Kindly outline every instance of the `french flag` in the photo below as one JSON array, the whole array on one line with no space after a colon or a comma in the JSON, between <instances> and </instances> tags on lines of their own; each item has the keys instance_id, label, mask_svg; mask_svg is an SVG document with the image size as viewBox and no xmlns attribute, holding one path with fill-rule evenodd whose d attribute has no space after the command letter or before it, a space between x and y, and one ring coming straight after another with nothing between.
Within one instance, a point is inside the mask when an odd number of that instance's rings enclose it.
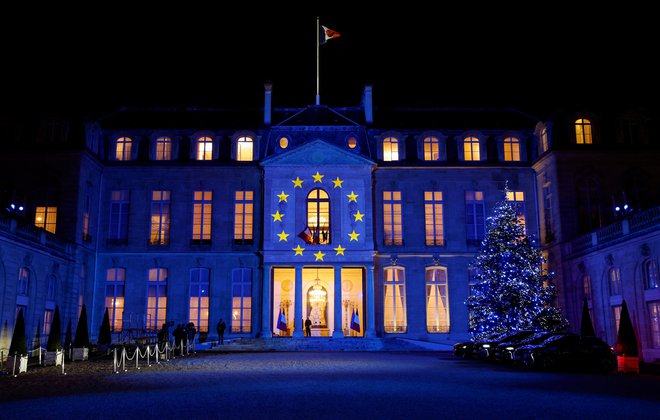
<instances>
[{"instance_id":1,"label":"french flag","mask_svg":"<svg viewBox=\"0 0 660 420\"><path fill-rule=\"evenodd\" d=\"M278 329L285 332L287 331L287 327L286 318L284 313L280 308L279 316L278 314L277 329Z\"/></svg>"},{"instance_id":2,"label":"french flag","mask_svg":"<svg viewBox=\"0 0 660 420\"><path fill-rule=\"evenodd\" d=\"M358 314L357 309L353 312L351 320L350 329L351 329L357 332L360 332L360 325L359 316Z\"/></svg>"},{"instance_id":3,"label":"french flag","mask_svg":"<svg viewBox=\"0 0 660 420\"><path fill-rule=\"evenodd\" d=\"M321 45L325 44L328 40L338 38L341 36L339 33L322 25L320 27L320 31L319 44Z\"/></svg>"}]
</instances>

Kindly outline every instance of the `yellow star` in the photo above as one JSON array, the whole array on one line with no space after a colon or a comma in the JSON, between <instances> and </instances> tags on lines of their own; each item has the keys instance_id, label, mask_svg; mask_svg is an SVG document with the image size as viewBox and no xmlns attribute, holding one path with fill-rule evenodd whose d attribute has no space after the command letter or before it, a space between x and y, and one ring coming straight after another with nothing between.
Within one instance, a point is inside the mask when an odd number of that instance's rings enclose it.
<instances>
[{"instance_id":1,"label":"yellow star","mask_svg":"<svg viewBox=\"0 0 660 420\"><path fill-rule=\"evenodd\" d=\"M364 223L363 218L364 214L361 214L359 210L354 214L355 219L356 223L358 221L363 221Z\"/></svg>"},{"instance_id":2,"label":"yellow star","mask_svg":"<svg viewBox=\"0 0 660 420\"><path fill-rule=\"evenodd\" d=\"M360 195L355 194L352 190L351 193L346 196L349 197L349 204L352 200L353 201L357 203L357 197Z\"/></svg>"},{"instance_id":3,"label":"yellow star","mask_svg":"<svg viewBox=\"0 0 660 420\"><path fill-rule=\"evenodd\" d=\"M352 232L348 234L350 238L350 241L358 241L358 238L360 234L355 232L355 230L352 231Z\"/></svg>"},{"instance_id":4,"label":"yellow star","mask_svg":"<svg viewBox=\"0 0 660 420\"><path fill-rule=\"evenodd\" d=\"M287 238L290 234L285 233L285 232L283 229L282 232L276 235L279 237L279 241L283 241L287 242Z\"/></svg>"},{"instance_id":5,"label":"yellow star","mask_svg":"<svg viewBox=\"0 0 660 420\"><path fill-rule=\"evenodd\" d=\"M284 191L281 192L281 193L276 196L279 197L279 202L283 202L281 201L287 202L287 198L289 195L284 193Z\"/></svg>"},{"instance_id":6,"label":"yellow star","mask_svg":"<svg viewBox=\"0 0 660 420\"><path fill-rule=\"evenodd\" d=\"M334 184L334 188L338 188L336 187L342 188L342 185L344 181L338 177L334 180L332 180L333 184Z\"/></svg>"},{"instance_id":7,"label":"yellow star","mask_svg":"<svg viewBox=\"0 0 660 420\"><path fill-rule=\"evenodd\" d=\"M319 252L312 254L316 257L315 261L324 261L323 258L326 255L320 251L317 251Z\"/></svg>"},{"instance_id":8,"label":"yellow star","mask_svg":"<svg viewBox=\"0 0 660 420\"><path fill-rule=\"evenodd\" d=\"M291 249L295 251L295 252L294 256L301 255L299 256L303 256L303 252L305 249L306 248L301 248L299 244L296 246L298 247Z\"/></svg>"},{"instance_id":9,"label":"yellow star","mask_svg":"<svg viewBox=\"0 0 660 420\"><path fill-rule=\"evenodd\" d=\"M314 181L315 184L317 182L322 183L322 177L323 179L324 175L322 175L317 171L315 175L313 175Z\"/></svg>"},{"instance_id":10,"label":"yellow star","mask_svg":"<svg viewBox=\"0 0 660 420\"><path fill-rule=\"evenodd\" d=\"M279 213L279 209L275 214L271 214L274 220L272 221L278 221L282 222L282 218L284 215L283 213Z\"/></svg>"},{"instance_id":11,"label":"yellow star","mask_svg":"<svg viewBox=\"0 0 660 420\"><path fill-rule=\"evenodd\" d=\"M302 183L303 185L304 180L302 180L298 177L296 177L296 179L292 181L294 185L294 188L302 188Z\"/></svg>"},{"instance_id":12,"label":"yellow star","mask_svg":"<svg viewBox=\"0 0 660 420\"><path fill-rule=\"evenodd\" d=\"M344 256L345 255L344 252L346 248L342 248L342 246L341 245L337 245L339 246L333 249L336 251L336 255L340 255Z\"/></svg>"}]
</instances>

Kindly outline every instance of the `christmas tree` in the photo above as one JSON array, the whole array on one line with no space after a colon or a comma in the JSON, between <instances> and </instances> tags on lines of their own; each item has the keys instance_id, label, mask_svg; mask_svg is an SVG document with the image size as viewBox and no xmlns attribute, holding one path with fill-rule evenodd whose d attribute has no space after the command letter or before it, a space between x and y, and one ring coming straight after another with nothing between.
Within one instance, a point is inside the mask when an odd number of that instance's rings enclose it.
<instances>
[{"instance_id":1,"label":"christmas tree","mask_svg":"<svg viewBox=\"0 0 660 420\"><path fill-rule=\"evenodd\" d=\"M523 222L519 219L516 208L507 198L505 193L505 199L496 204L492 216L488 218L488 229L477 256L470 266L476 282L466 302L469 312L469 331L476 340L494 333L503 333L524 330L541 329L554 331L566 328L568 324L558 308L551 306L557 291L551 283L554 275L541 268L545 260L540 251L526 234Z\"/></svg>"}]
</instances>

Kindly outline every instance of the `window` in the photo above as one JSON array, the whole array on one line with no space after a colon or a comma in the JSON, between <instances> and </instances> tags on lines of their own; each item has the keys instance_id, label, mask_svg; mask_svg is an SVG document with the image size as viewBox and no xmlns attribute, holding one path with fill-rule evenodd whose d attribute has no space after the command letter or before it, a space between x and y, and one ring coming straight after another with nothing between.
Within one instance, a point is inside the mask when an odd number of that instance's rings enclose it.
<instances>
[{"instance_id":1,"label":"window","mask_svg":"<svg viewBox=\"0 0 660 420\"><path fill-rule=\"evenodd\" d=\"M424 158L425 161L436 161L440 159L439 152L439 141L437 137L426 137L423 142L423 146Z\"/></svg>"},{"instance_id":2,"label":"window","mask_svg":"<svg viewBox=\"0 0 660 420\"><path fill-rule=\"evenodd\" d=\"M520 143L518 138L512 137L508 137L504 139L503 143L504 161L521 161L520 154Z\"/></svg>"},{"instance_id":3,"label":"window","mask_svg":"<svg viewBox=\"0 0 660 420\"><path fill-rule=\"evenodd\" d=\"M426 299L427 331L430 333L445 333L449 332L449 324L448 293L447 270L443 267L430 267L426 269Z\"/></svg>"},{"instance_id":4,"label":"window","mask_svg":"<svg viewBox=\"0 0 660 420\"><path fill-rule=\"evenodd\" d=\"M621 288L621 280L620 269L617 267L613 267L609 269L608 274L610 293L611 296L620 296L622 291Z\"/></svg>"},{"instance_id":5,"label":"window","mask_svg":"<svg viewBox=\"0 0 660 420\"><path fill-rule=\"evenodd\" d=\"M637 120L625 119L622 123L622 140L624 144L630 145L637 144L641 144L643 137L642 133L643 131L641 122Z\"/></svg>"},{"instance_id":6,"label":"window","mask_svg":"<svg viewBox=\"0 0 660 420\"><path fill-rule=\"evenodd\" d=\"M357 147L358 143L357 138L353 136L352 136L347 139L347 145L350 149L354 149Z\"/></svg>"},{"instance_id":7,"label":"window","mask_svg":"<svg viewBox=\"0 0 660 420\"><path fill-rule=\"evenodd\" d=\"M383 141L383 161L399 161L398 139L394 137L386 137Z\"/></svg>"},{"instance_id":8,"label":"window","mask_svg":"<svg viewBox=\"0 0 660 420\"><path fill-rule=\"evenodd\" d=\"M330 235L330 200L328 194L323 189L317 188L310 191L307 197L307 226L311 232L312 239L312 243L317 244L329 244L331 240Z\"/></svg>"},{"instance_id":9,"label":"window","mask_svg":"<svg viewBox=\"0 0 660 420\"><path fill-rule=\"evenodd\" d=\"M83 223L82 230L82 237L83 241L87 242L91 241L90 217L91 211L91 198L89 194L85 196L82 223Z\"/></svg>"},{"instance_id":10,"label":"window","mask_svg":"<svg viewBox=\"0 0 660 420\"><path fill-rule=\"evenodd\" d=\"M615 329L616 334L618 334L619 329L622 306L620 305L616 305L612 306Z\"/></svg>"},{"instance_id":11,"label":"window","mask_svg":"<svg viewBox=\"0 0 660 420\"><path fill-rule=\"evenodd\" d=\"M484 195L482 191L465 191L466 213L467 239L469 243L477 243L482 241L485 235L485 214Z\"/></svg>"},{"instance_id":12,"label":"window","mask_svg":"<svg viewBox=\"0 0 660 420\"><path fill-rule=\"evenodd\" d=\"M253 240L253 191L235 191L235 198L234 225L234 241L238 244L251 244Z\"/></svg>"},{"instance_id":13,"label":"window","mask_svg":"<svg viewBox=\"0 0 660 420\"><path fill-rule=\"evenodd\" d=\"M601 226L601 222L599 202L599 188L596 182L593 178L583 178L578 181L577 187L578 203L578 221L580 232L584 233L598 228Z\"/></svg>"},{"instance_id":14,"label":"window","mask_svg":"<svg viewBox=\"0 0 660 420\"><path fill-rule=\"evenodd\" d=\"M438 191L424 191L425 209L425 245L437 245L441 246L444 245L443 223L443 215L442 192Z\"/></svg>"},{"instance_id":15,"label":"window","mask_svg":"<svg viewBox=\"0 0 660 420\"><path fill-rule=\"evenodd\" d=\"M405 273L403 267L387 267L384 271L385 278L384 281L384 297L385 301L384 308L384 328L386 333L405 333L407 328L405 289Z\"/></svg>"},{"instance_id":16,"label":"window","mask_svg":"<svg viewBox=\"0 0 660 420\"><path fill-rule=\"evenodd\" d=\"M86 288L87 270L87 266L84 262L80 265L80 269L78 279L78 294L77 299L78 307L77 313L80 314L82 310L82 307L84 300Z\"/></svg>"},{"instance_id":17,"label":"window","mask_svg":"<svg viewBox=\"0 0 660 420\"><path fill-rule=\"evenodd\" d=\"M116 141L116 148L115 159L119 161L130 161L132 158L132 139L128 137L119 137Z\"/></svg>"},{"instance_id":18,"label":"window","mask_svg":"<svg viewBox=\"0 0 660 420\"><path fill-rule=\"evenodd\" d=\"M543 192L543 209L544 215L545 237L545 243L549 243L554 240L554 236L552 218L552 197L551 186L550 182L546 182L543 187L542 194Z\"/></svg>"},{"instance_id":19,"label":"window","mask_svg":"<svg viewBox=\"0 0 660 420\"><path fill-rule=\"evenodd\" d=\"M156 140L156 149L155 160L160 161L167 161L171 160L172 156L172 141L170 137L164 137L158 137Z\"/></svg>"},{"instance_id":20,"label":"window","mask_svg":"<svg viewBox=\"0 0 660 420\"><path fill-rule=\"evenodd\" d=\"M506 196L508 201L510 201L514 208L515 208L519 223L525 228L525 211L524 192L520 191L507 191Z\"/></svg>"},{"instance_id":21,"label":"window","mask_svg":"<svg viewBox=\"0 0 660 420\"><path fill-rule=\"evenodd\" d=\"M170 226L170 191L152 191L151 214L151 222L150 245L165 245L169 244Z\"/></svg>"},{"instance_id":22,"label":"window","mask_svg":"<svg viewBox=\"0 0 660 420\"><path fill-rule=\"evenodd\" d=\"M649 317L650 317L651 333L652 337L651 338L652 347L656 348L660 348L660 301L653 301L648 303Z\"/></svg>"},{"instance_id":23,"label":"window","mask_svg":"<svg viewBox=\"0 0 660 420\"><path fill-rule=\"evenodd\" d=\"M592 144L592 128L591 121L587 119L577 119L575 122L575 126L576 144Z\"/></svg>"},{"instance_id":24,"label":"window","mask_svg":"<svg viewBox=\"0 0 660 420\"><path fill-rule=\"evenodd\" d=\"M402 228L402 208L401 191L383 191L384 232L384 245L403 245Z\"/></svg>"},{"instance_id":25,"label":"window","mask_svg":"<svg viewBox=\"0 0 660 420\"><path fill-rule=\"evenodd\" d=\"M549 148L548 139L548 134L547 129L548 128L544 127L541 129L540 136L539 134L540 141L541 153L547 152Z\"/></svg>"},{"instance_id":26,"label":"window","mask_svg":"<svg viewBox=\"0 0 660 420\"><path fill-rule=\"evenodd\" d=\"M212 203L212 191L194 191L193 214L193 235L192 240L201 243L210 243L211 239L211 225Z\"/></svg>"},{"instance_id":27,"label":"window","mask_svg":"<svg viewBox=\"0 0 660 420\"><path fill-rule=\"evenodd\" d=\"M128 230L129 196L128 191L124 190L112 191L111 196L110 215L109 232L108 239L119 242L126 242Z\"/></svg>"},{"instance_id":28,"label":"window","mask_svg":"<svg viewBox=\"0 0 660 420\"><path fill-rule=\"evenodd\" d=\"M236 161L253 161L253 157L254 143L252 138L247 136L237 138Z\"/></svg>"},{"instance_id":29,"label":"window","mask_svg":"<svg viewBox=\"0 0 660 420\"><path fill-rule=\"evenodd\" d=\"M232 308L231 331L237 333L251 333L251 311L252 307L251 294L252 287L251 270L248 268L239 268L232 271Z\"/></svg>"},{"instance_id":30,"label":"window","mask_svg":"<svg viewBox=\"0 0 660 420\"><path fill-rule=\"evenodd\" d=\"M147 289L147 320L146 318L147 329L155 330L160 328L162 323L166 322L167 288L168 270L163 268L149 269L149 273Z\"/></svg>"},{"instance_id":31,"label":"window","mask_svg":"<svg viewBox=\"0 0 660 420\"><path fill-rule=\"evenodd\" d=\"M464 161L480 161L480 148L479 139L476 137L466 137L463 142L464 156Z\"/></svg>"},{"instance_id":32,"label":"window","mask_svg":"<svg viewBox=\"0 0 660 420\"><path fill-rule=\"evenodd\" d=\"M53 206L43 207L40 206L35 208L35 226L39 228L43 229L51 233L55 234L56 230L57 208Z\"/></svg>"},{"instance_id":33,"label":"window","mask_svg":"<svg viewBox=\"0 0 660 420\"><path fill-rule=\"evenodd\" d=\"M111 268L106 271L105 304L108 312L111 330L117 332L122 330L123 323L124 301L125 290L126 268Z\"/></svg>"},{"instance_id":34,"label":"window","mask_svg":"<svg viewBox=\"0 0 660 420\"><path fill-rule=\"evenodd\" d=\"M591 298L592 300L591 282L591 278L588 274L584 274L582 278L584 297L585 297L590 300Z\"/></svg>"},{"instance_id":35,"label":"window","mask_svg":"<svg viewBox=\"0 0 660 420\"><path fill-rule=\"evenodd\" d=\"M44 313L44 316L42 336L47 336L50 332L52 325L54 313L54 309L46 309ZM38 344L41 346L41 343Z\"/></svg>"},{"instance_id":36,"label":"window","mask_svg":"<svg viewBox=\"0 0 660 420\"><path fill-rule=\"evenodd\" d=\"M213 154L213 141L211 137L204 136L197 139L197 149L196 160L212 160Z\"/></svg>"},{"instance_id":37,"label":"window","mask_svg":"<svg viewBox=\"0 0 660 420\"><path fill-rule=\"evenodd\" d=\"M285 149L288 147L289 143L289 139L286 137L281 137L279 140L279 146L281 149Z\"/></svg>"},{"instance_id":38,"label":"window","mask_svg":"<svg viewBox=\"0 0 660 420\"><path fill-rule=\"evenodd\" d=\"M55 275L51 274L47 276L47 290L46 299L49 301L54 301L56 296L57 284L57 279Z\"/></svg>"},{"instance_id":39,"label":"window","mask_svg":"<svg viewBox=\"0 0 660 420\"><path fill-rule=\"evenodd\" d=\"M644 284L646 289L656 289L660 287L660 281L659 276L657 259L653 258L647 258L643 263L643 270Z\"/></svg>"},{"instance_id":40,"label":"window","mask_svg":"<svg viewBox=\"0 0 660 420\"><path fill-rule=\"evenodd\" d=\"M17 294L27 296L29 291L30 271L25 267L20 267L18 275Z\"/></svg>"},{"instance_id":41,"label":"window","mask_svg":"<svg viewBox=\"0 0 660 420\"><path fill-rule=\"evenodd\" d=\"M198 268L190 270L190 293L189 316L189 322L194 323L200 332L208 332L209 318L209 295L210 279L209 270L205 268Z\"/></svg>"}]
</instances>

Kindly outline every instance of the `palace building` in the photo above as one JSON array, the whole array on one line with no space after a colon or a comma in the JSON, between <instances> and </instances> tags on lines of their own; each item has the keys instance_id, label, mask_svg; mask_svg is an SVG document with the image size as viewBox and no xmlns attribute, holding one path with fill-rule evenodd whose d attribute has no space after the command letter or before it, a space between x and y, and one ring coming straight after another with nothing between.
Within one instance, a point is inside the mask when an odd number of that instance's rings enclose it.
<instances>
[{"instance_id":1,"label":"palace building","mask_svg":"<svg viewBox=\"0 0 660 420\"><path fill-rule=\"evenodd\" d=\"M450 343L467 336L468 315L464 302L470 292L471 276L468 267L482 241L492 207L503 198L505 183L529 234L534 236L548 259L548 268L558 273L559 301L574 328L579 327L583 298L588 297L597 333L612 342L621 299L627 299L646 359L660 358L659 187L657 116L641 109L606 113L561 111L537 118L515 109L465 108L374 108L371 85L365 88L359 107L308 106L301 108L273 108L271 85L266 85L262 109L167 108L123 109L89 122L57 115L6 116L0 121L2 214L0 218L0 324L12 326L19 309L25 310L28 337L47 336L56 304L65 323L76 318L85 303L94 340L106 308L117 340L135 331L157 330L165 322L196 324L202 340L215 338L215 325L222 317L227 323L229 337L303 337L305 319L311 320L311 337L354 338L400 337ZM613 208L628 205L624 213Z\"/></svg>"}]
</instances>

